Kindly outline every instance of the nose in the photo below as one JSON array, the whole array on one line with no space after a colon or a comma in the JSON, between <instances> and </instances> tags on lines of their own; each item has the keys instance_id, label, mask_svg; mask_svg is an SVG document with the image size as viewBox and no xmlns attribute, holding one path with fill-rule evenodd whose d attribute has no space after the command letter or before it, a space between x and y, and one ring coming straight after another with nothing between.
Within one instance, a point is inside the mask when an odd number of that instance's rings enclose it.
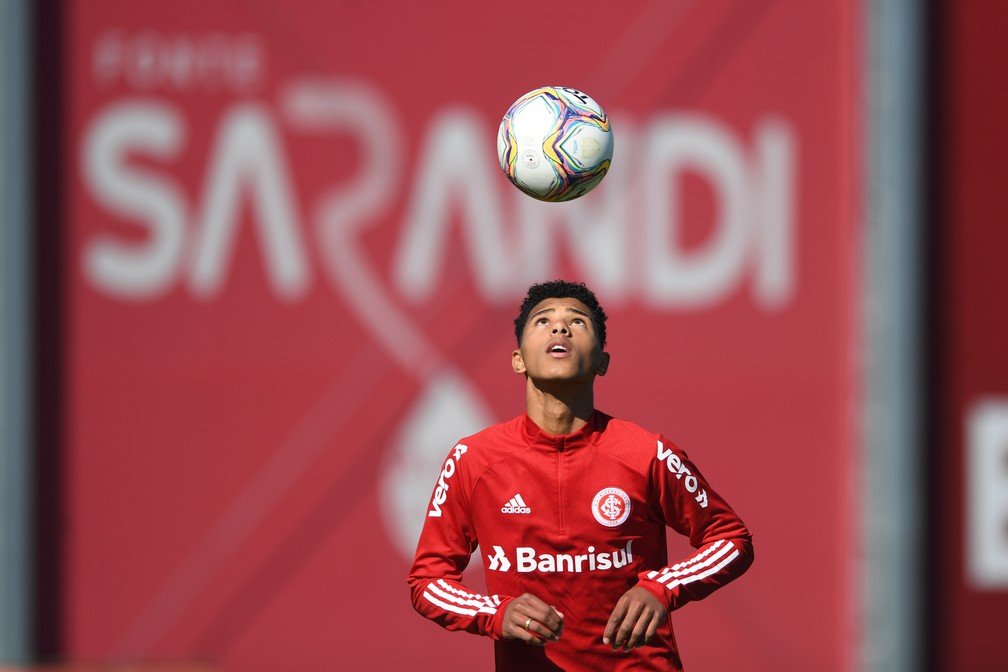
<instances>
[{"instance_id":1,"label":"nose","mask_svg":"<svg viewBox=\"0 0 1008 672\"><path fill-rule=\"evenodd\" d=\"M552 332L555 334L559 332L565 335L569 335L569 331L566 325L558 325L554 324Z\"/></svg>"}]
</instances>

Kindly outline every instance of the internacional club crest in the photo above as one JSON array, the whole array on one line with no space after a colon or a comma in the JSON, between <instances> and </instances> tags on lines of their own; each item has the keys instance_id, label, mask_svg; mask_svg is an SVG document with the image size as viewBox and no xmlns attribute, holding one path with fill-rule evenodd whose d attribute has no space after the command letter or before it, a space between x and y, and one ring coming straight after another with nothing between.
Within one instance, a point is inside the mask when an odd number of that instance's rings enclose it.
<instances>
[{"instance_id":1,"label":"internacional club crest","mask_svg":"<svg viewBox=\"0 0 1008 672\"><path fill-rule=\"evenodd\" d=\"M631 511L631 500L625 491L616 487L609 487L601 490L594 496L591 507L594 517L601 524L607 527L615 527L626 521Z\"/></svg>"}]
</instances>

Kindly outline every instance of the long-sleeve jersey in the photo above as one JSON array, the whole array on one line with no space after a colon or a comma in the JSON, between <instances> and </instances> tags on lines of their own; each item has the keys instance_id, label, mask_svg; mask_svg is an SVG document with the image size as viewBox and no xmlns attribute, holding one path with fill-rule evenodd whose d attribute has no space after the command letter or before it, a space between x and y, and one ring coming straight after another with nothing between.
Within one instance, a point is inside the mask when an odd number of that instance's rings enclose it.
<instances>
[{"instance_id":1,"label":"long-sleeve jersey","mask_svg":"<svg viewBox=\"0 0 1008 672\"><path fill-rule=\"evenodd\" d=\"M669 617L649 644L623 653L602 643L604 628L619 598L635 584L652 592L671 611L702 598L742 574L753 561L751 534L736 514L710 486L684 452L662 436L596 411L580 431L564 436L546 435L526 414L461 440L450 450L437 478L409 578L414 609L449 630L463 630L493 638L497 671L568 670L682 670ZM503 617L509 601L528 591L565 615L561 639L539 647L501 638ZM488 595L480 594L461 583L462 573L478 546L482 554ZM667 561L666 527L687 536L697 553L673 565Z\"/></svg>"}]
</instances>

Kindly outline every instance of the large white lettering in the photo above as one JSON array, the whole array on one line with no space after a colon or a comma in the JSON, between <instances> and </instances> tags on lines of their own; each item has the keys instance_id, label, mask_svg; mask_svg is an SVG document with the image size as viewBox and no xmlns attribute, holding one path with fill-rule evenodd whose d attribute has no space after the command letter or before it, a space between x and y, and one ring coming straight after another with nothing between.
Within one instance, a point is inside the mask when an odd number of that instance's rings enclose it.
<instances>
[{"instance_id":1,"label":"large white lettering","mask_svg":"<svg viewBox=\"0 0 1008 672\"><path fill-rule=\"evenodd\" d=\"M92 196L106 209L148 230L146 242L122 243L106 233L98 233L85 242L83 262L87 279L112 295L136 300L156 297L170 290L185 265L187 205L182 190L170 177L127 163L130 156L145 155L163 159L175 158L181 151L186 130L182 118L175 109L158 102L137 100L116 104L99 115L86 131L82 160L84 176ZM289 300L302 296L308 285L308 266L286 160L271 116L260 106L240 105L224 116L219 126L204 189L204 195L190 248L192 263L190 286L196 296L211 298L219 293L229 267L242 203L249 201L256 222L261 250L273 289L279 298Z\"/></svg>"},{"instance_id":2,"label":"large white lettering","mask_svg":"<svg viewBox=\"0 0 1008 672\"><path fill-rule=\"evenodd\" d=\"M327 189L321 196L312 218L321 258L331 287L344 300L375 339L408 370L419 370L422 375L441 368L439 355L429 345L423 335L397 305L361 243L362 233L378 224L380 217L393 203L402 163L402 143L391 105L374 88L357 81L308 79L295 82L284 90L280 103L294 131L322 135L344 134L357 142L362 159L359 169L348 179Z\"/></svg>"},{"instance_id":3,"label":"large white lettering","mask_svg":"<svg viewBox=\"0 0 1008 672\"><path fill-rule=\"evenodd\" d=\"M795 260L796 256L794 235L795 185L795 142L787 124L777 118L760 123L756 132L756 149L752 170L751 186L748 191L755 215L752 260L756 273L755 291L758 302L765 308L771 309L783 307L791 300L795 285Z\"/></svg>"},{"instance_id":4,"label":"large white lettering","mask_svg":"<svg viewBox=\"0 0 1008 672\"><path fill-rule=\"evenodd\" d=\"M221 122L205 185L194 250L191 286L196 295L205 298L214 296L220 291L233 251L241 204L246 200L250 202L259 234L260 247L274 289L280 298L293 299L303 295L307 289L308 268L290 181L290 174L274 123L269 113L259 105L241 105L232 110Z\"/></svg>"},{"instance_id":5,"label":"large white lettering","mask_svg":"<svg viewBox=\"0 0 1008 672\"><path fill-rule=\"evenodd\" d=\"M499 191L499 168L486 140L486 129L482 119L469 110L455 109L439 114L431 123L415 173L417 178L407 206L402 235L394 264L394 275L397 287L401 294L415 301L427 298L435 288L435 281L445 267L450 223L457 211L464 229L466 246L472 271L483 294L492 299L509 297L512 289L509 282L513 268L508 252L512 247L505 235Z\"/></svg>"},{"instance_id":6,"label":"large white lettering","mask_svg":"<svg viewBox=\"0 0 1008 672\"><path fill-rule=\"evenodd\" d=\"M1008 586L1008 399L978 401L968 412L966 417L967 451L967 493L966 522L967 536L965 565L969 582L975 588L985 590L1005 590Z\"/></svg>"},{"instance_id":7,"label":"large white lettering","mask_svg":"<svg viewBox=\"0 0 1008 672\"><path fill-rule=\"evenodd\" d=\"M778 307L792 291L791 206L780 202L790 196L792 142L784 127L776 122L758 130L757 157L752 161L728 129L713 119L701 116L671 115L656 118L647 130L642 180L646 187L643 216L644 231L641 252L644 263L643 296L655 307L710 305L724 299L734 289L750 266L757 266L757 300L766 307ZM714 192L718 212L710 239L699 249L684 252L677 235L681 228L679 200L679 178L687 169L703 176Z\"/></svg>"},{"instance_id":8,"label":"large white lettering","mask_svg":"<svg viewBox=\"0 0 1008 672\"><path fill-rule=\"evenodd\" d=\"M612 301L618 302L629 294L636 280L631 244L636 238L638 229L630 212L630 201L641 199L643 194L636 182L630 183L631 169L625 166L610 172L590 199L579 199L561 204L545 203L528 197L518 190L510 190L515 210L515 220L519 233L514 288L516 292L524 291L530 284L555 275L556 266L565 246L570 252L567 256L587 283ZM619 128L619 157L637 156L636 135L632 120L617 113L612 116L614 127Z\"/></svg>"},{"instance_id":9,"label":"large white lettering","mask_svg":"<svg viewBox=\"0 0 1008 672\"><path fill-rule=\"evenodd\" d=\"M614 305L637 299L658 310L705 310L747 290L761 310L781 310L793 300L796 279L795 207L797 147L788 123L770 116L754 124L750 143L715 117L663 114L640 124L618 112L619 150L608 178L586 199L558 205L539 203L516 191L499 173L483 117L460 106L436 112L423 135L407 189L399 190L404 141L393 108L371 87L358 83L310 80L293 83L280 96L280 116L264 104L239 103L223 112L207 152L209 157L199 199L189 199L168 170L185 152L203 150L186 145L187 121L175 108L157 100L119 101L100 111L85 131L82 160L88 192L105 212L146 230L147 239L126 241L99 227L83 242L85 277L102 292L132 300L150 300L170 290L181 277L193 295L210 301L221 293L231 269L243 209L247 206L270 290L280 300L299 301L311 290L311 259L322 259L337 293L370 308L360 312L386 324L397 315L396 296L423 303L434 293L450 265L463 265L487 301L513 300L531 281L550 276L567 259ZM359 146L363 161L310 203L302 203L293 180L284 133L335 133ZM704 242L687 246L683 240L683 177L687 172L705 181L715 199L714 217ZM397 193L405 193L400 227L388 270L358 245L359 234L395 211ZM319 255L309 255L300 214L311 212ZM150 157L166 165L163 171L130 163L131 156ZM394 329L406 345L423 340ZM454 255L453 240L462 241Z\"/></svg>"},{"instance_id":10,"label":"large white lettering","mask_svg":"<svg viewBox=\"0 0 1008 672\"><path fill-rule=\"evenodd\" d=\"M176 109L165 104L139 100L127 100L110 106L97 116L86 129L81 166L85 182L94 197L104 209L146 230L146 241L123 242L107 232L95 233L83 247L84 276L97 288L117 297L131 299L154 298L169 290L180 264L183 248L186 211L184 196L179 186L168 176L127 163L132 156L148 156L162 161L175 158L181 150L184 133L183 119Z\"/></svg>"}]
</instances>

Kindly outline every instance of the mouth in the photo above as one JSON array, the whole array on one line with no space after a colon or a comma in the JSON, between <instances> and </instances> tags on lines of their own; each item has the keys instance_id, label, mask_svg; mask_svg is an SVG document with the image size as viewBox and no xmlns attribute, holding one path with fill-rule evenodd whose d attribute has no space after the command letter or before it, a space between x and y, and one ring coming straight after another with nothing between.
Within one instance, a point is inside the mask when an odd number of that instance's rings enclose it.
<instances>
[{"instance_id":1,"label":"mouth","mask_svg":"<svg viewBox=\"0 0 1008 672\"><path fill-rule=\"evenodd\" d=\"M549 356L556 358L566 357L570 355L570 348L564 343L560 341L553 341L548 344L546 352Z\"/></svg>"}]
</instances>

